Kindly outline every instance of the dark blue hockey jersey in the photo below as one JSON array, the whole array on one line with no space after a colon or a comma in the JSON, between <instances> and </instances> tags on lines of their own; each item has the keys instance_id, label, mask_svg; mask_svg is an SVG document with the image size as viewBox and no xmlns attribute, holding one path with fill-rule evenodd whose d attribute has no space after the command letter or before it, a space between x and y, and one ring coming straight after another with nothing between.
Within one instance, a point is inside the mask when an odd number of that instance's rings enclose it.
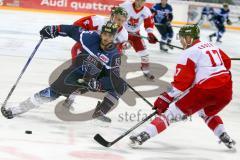
<instances>
[{"instance_id":1,"label":"dark blue hockey jersey","mask_svg":"<svg viewBox=\"0 0 240 160\"><path fill-rule=\"evenodd\" d=\"M89 54L90 55L95 58L107 69L112 69L120 66L119 62L120 56L118 51L116 47L114 46L110 49L106 51L107 50L102 50L100 47L100 36L97 32L93 31L86 31L79 27L74 26L70 25L60 25L60 35L63 36L68 36L75 40L76 41L81 43L83 49L83 53Z\"/></svg>"},{"instance_id":2,"label":"dark blue hockey jersey","mask_svg":"<svg viewBox=\"0 0 240 160\"><path fill-rule=\"evenodd\" d=\"M77 73L81 75L86 76L88 77L83 77L89 79L94 78L99 80L104 90L112 92L111 94L117 98L117 94L114 93L114 88L111 79L110 75L113 74L117 76L121 75L120 74L119 72L120 62L120 55L117 48L114 46L108 50L102 50L100 46L100 36L97 32L93 31L86 31L79 27L71 25L60 25L60 30L59 34L62 36L68 36L75 40L76 41L81 43L82 47L82 51L80 55L78 56L85 55L79 58L83 59L83 61L77 68Z\"/></svg>"},{"instance_id":3,"label":"dark blue hockey jersey","mask_svg":"<svg viewBox=\"0 0 240 160\"><path fill-rule=\"evenodd\" d=\"M222 24L227 20L229 19L229 14L230 10L228 9L229 10L224 10L222 7L220 10L214 13L214 15L213 19L215 22L216 23L222 23Z\"/></svg>"},{"instance_id":4,"label":"dark blue hockey jersey","mask_svg":"<svg viewBox=\"0 0 240 160\"><path fill-rule=\"evenodd\" d=\"M203 8L202 11L202 15L210 15L214 13L214 11L212 7L207 6Z\"/></svg>"},{"instance_id":5,"label":"dark blue hockey jersey","mask_svg":"<svg viewBox=\"0 0 240 160\"><path fill-rule=\"evenodd\" d=\"M165 24L172 21L173 18L172 9L171 5L168 4L164 7L162 7L161 3L158 3L154 5L151 9L152 13L154 13L154 19L155 23Z\"/></svg>"}]
</instances>

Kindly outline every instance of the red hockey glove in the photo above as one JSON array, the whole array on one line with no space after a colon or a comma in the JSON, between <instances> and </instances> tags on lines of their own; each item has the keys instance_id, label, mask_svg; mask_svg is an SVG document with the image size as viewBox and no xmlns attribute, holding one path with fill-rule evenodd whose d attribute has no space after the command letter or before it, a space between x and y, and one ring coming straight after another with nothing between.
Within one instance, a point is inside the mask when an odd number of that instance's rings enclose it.
<instances>
[{"instance_id":1,"label":"red hockey glove","mask_svg":"<svg viewBox=\"0 0 240 160\"><path fill-rule=\"evenodd\" d=\"M153 33L148 33L148 39L149 43L150 43L154 44L158 42L158 40Z\"/></svg>"},{"instance_id":2,"label":"red hockey glove","mask_svg":"<svg viewBox=\"0 0 240 160\"><path fill-rule=\"evenodd\" d=\"M163 93L158 97L154 103L154 109L156 109L158 113L159 114L160 114L166 111L169 106L169 105L174 99L174 98L168 95L169 94L165 92Z\"/></svg>"}]
</instances>

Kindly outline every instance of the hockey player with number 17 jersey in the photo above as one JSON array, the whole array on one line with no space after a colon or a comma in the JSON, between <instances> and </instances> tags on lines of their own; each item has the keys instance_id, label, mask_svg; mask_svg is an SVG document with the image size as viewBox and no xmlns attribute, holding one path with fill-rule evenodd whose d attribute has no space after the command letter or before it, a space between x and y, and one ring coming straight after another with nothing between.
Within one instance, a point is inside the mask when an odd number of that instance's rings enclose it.
<instances>
[{"instance_id":1,"label":"hockey player with number 17 jersey","mask_svg":"<svg viewBox=\"0 0 240 160\"><path fill-rule=\"evenodd\" d=\"M199 36L200 32L197 25L186 25L181 28L179 32L180 40L184 50L180 57L180 59L176 66L176 71L172 85L172 89L167 92L162 93L153 104L159 115L145 128L145 130L136 136L130 136L131 144L141 144L150 138L164 131L171 123L185 119L186 116L190 116L197 112L207 125L219 139L223 143L230 149L234 147L235 141L230 137L226 131L222 120L218 113L225 108L232 98L232 83L230 70L231 64L231 60L222 50L210 43L200 41Z\"/></svg>"}]
</instances>

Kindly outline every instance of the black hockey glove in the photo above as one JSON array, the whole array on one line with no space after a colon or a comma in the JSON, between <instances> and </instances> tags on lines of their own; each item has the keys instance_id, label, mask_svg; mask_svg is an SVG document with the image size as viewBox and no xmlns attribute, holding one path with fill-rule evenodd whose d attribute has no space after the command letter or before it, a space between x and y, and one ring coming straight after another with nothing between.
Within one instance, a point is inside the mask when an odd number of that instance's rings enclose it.
<instances>
[{"instance_id":1,"label":"black hockey glove","mask_svg":"<svg viewBox=\"0 0 240 160\"><path fill-rule=\"evenodd\" d=\"M167 26L171 26L171 21L167 21L166 24Z\"/></svg>"},{"instance_id":2,"label":"black hockey glove","mask_svg":"<svg viewBox=\"0 0 240 160\"><path fill-rule=\"evenodd\" d=\"M54 38L58 36L59 34L58 30L58 26L54 25L52 26L47 26L43 27L40 31L40 35L45 39Z\"/></svg>"},{"instance_id":3,"label":"black hockey glove","mask_svg":"<svg viewBox=\"0 0 240 160\"><path fill-rule=\"evenodd\" d=\"M232 24L231 20L227 19L227 21L226 21L228 25L232 25Z\"/></svg>"},{"instance_id":4,"label":"black hockey glove","mask_svg":"<svg viewBox=\"0 0 240 160\"><path fill-rule=\"evenodd\" d=\"M99 81L98 81L94 78L92 78L88 83L89 90L94 92L98 91L102 91L102 87Z\"/></svg>"}]
</instances>

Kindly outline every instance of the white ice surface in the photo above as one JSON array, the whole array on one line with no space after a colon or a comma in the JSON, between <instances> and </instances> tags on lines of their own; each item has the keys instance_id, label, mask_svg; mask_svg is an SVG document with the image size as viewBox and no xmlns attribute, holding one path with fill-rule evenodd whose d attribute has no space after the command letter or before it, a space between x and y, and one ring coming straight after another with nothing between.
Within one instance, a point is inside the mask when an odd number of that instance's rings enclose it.
<instances>
[{"instance_id":1,"label":"white ice surface","mask_svg":"<svg viewBox=\"0 0 240 160\"><path fill-rule=\"evenodd\" d=\"M143 113L150 113L153 111L138 97L136 107L130 107L122 101L117 109L109 114L113 121L109 127L101 127L93 121L81 122L67 122L59 120L54 113L54 108L57 102L64 98L60 98L59 100L40 107L12 120L7 120L0 115L0 160L76 160L78 159L89 160L163 160L237 160L240 156L239 151L235 152L228 151L225 146L218 144L218 140L197 115L191 121L178 123L173 125L166 131L151 140L138 149L132 149L127 146L128 137L123 139L118 143L110 148L105 148L96 143L92 138L96 133L100 133L110 141L138 122L136 118L132 122L128 121L121 121L119 114L132 113L136 113L141 109L141 113L140 118L144 117ZM1 76L0 81L0 102L3 102L32 51L39 40L39 31L44 25L51 24L70 24L80 17L76 16L10 11L6 11L0 10L0 72ZM20 102L41 89L47 87L49 75L53 70L65 60L70 58L70 50L73 43L72 39L62 37L51 40L44 40L28 68L9 101L13 103ZM225 122L225 126L230 135L237 141L237 150L240 146L240 112L239 91L240 75L239 71L240 65L240 61L232 61L232 72L234 84L234 93L232 102L220 114ZM159 63L165 65L170 70L160 79L170 82L173 74L176 61L181 51L176 49L172 51L168 54L160 53L158 49L158 45L153 45L147 44L150 57L152 62ZM240 32L227 31L224 36L221 46L231 57L240 57ZM78 97L79 104L86 106L77 110L81 111L96 106L97 100L84 97ZM139 58L131 49L128 54L130 62L139 62ZM207 30L202 30L202 39L207 39L207 35L213 31ZM24 134L25 130L29 130L34 131L32 135ZM156 97L148 98L152 103ZM179 45L178 41L174 40L174 44ZM137 131L141 131L141 126Z\"/></svg>"}]
</instances>

